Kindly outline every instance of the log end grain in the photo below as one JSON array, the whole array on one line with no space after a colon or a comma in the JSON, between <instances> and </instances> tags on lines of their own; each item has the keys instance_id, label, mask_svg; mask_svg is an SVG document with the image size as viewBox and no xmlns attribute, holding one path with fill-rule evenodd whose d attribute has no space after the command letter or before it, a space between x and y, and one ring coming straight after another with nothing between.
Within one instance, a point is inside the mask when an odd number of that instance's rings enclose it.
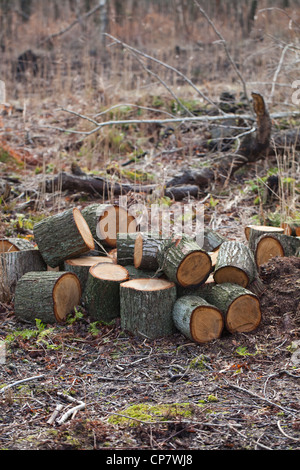
<instances>
[{"instance_id":1,"label":"log end grain","mask_svg":"<svg viewBox=\"0 0 300 470\"><path fill-rule=\"evenodd\" d=\"M260 266L266 263L274 257L284 257L284 250L282 246L279 241L271 236L264 236L259 239L255 251L255 261L257 266Z\"/></svg>"},{"instance_id":2,"label":"log end grain","mask_svg":"<svg viewBox=\"0 0 300 470\"><path fill-rule=\"evenodd\" d=\"M226 317L226 327L228 331L232 333L243 332L247 333L252 331L256 329L259 325L261 321L261 312L260 303L257 297L249 294L241 295L241 296L234 300L228 309Z\"/></svg>"},{"instance_id":3,"label":"log end grain","mask_svg":"<svg viewBox=\"0 0 300 470\"><path fill-rule=\"evenodd\" d=\"M61 323L66 320L67 315L71 313L75 306L79 305L82 291L80 282L77 276L71 273L63 273L58 279L53 289L53 296L54 314L57 322Z\"/></svg>"},{"instance_id":4,"label":"log end grain","mask_svg":"<svg viewBox=\"0 0 300 470\"><path fill-rule=\"evenodd\" d=\"M85 219L78 208L73 208L73 217L78 230L84 241L87 247L91 250L95 249L95 245L93 237L89 227Z\"/></svg>"},{"instance_id":5,"label":"log end grain","mask_svg":"<svg viewBox=\"0 0 300 470\"><path fill-rule=\"evenodd\" d=\"M198 285L205 282L211 272L212 268L212 261L210 257L206 252L202 251L195 251L188 254L183 260L180 264L177 270L177 280L180 285L184 287L194 285Z\"/></svg>"},{"instance_id":6,"label":"log end grain","mask_svg":"<svg viewBox=\"0 0 300 470\"><path fill-rule=\"evenodd\" d=\"M243 287L247 287L248 286L250 281L249 277L245 271L237 267L229 266L225 266L220 268L213 274L214 281L218 284L225 283L232 283L237 284Z\"/></svg>"}]
</instances>

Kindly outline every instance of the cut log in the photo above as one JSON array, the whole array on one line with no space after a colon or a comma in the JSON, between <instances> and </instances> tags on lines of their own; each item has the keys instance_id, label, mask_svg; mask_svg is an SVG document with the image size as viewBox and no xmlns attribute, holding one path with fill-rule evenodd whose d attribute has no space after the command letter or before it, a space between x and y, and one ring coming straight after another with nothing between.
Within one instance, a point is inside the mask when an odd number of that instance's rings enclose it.
<instances>
[{"instance_id":1,"label":"cut log","mask_svg":"<svg viewBox=\"0 0 300 470\"><path fill-rule=\"evenodd\" d=\"M134 265L134 253L135 243L138 233L138 232L134 233L127 234L119 233L117 235L117 264L124 266L129 265Z\"/></svg>"},{"instance_id":2,"label":"cut log","mask_svg":"<svg viewBox=\"0 0 300 470\"><path fill-rule=\"evenodd\" d=\"M206 228L204 230L204 237L202 249L207 252L213 252L219 249L219 248L224 241L227 241L227 238L218 233L217 231Z\"/></svg>"},{"instance_id":3,"label":"cut log","mask_svg":"<svg viewBox=\"0 0 300 470\"><path fill-rule=\"evenodd\" d=\"M12 251L0 253L0 301L5 302L10 302L13 298L18 280L26 273L30 271L46 271L46 265L39 251L35 249L27 250L28 249L20 251Z\"/></svg>"},{"instance_id":4,"label":"cut log","mask_svg":"<svg viewBox=\"0 0 300 470\"><path fill-rule=\"evenodd\" d=\"M212 269L212 262L210 257L204 250L200 249L198 244L192 239L186 236L182 236L184 237L172 240L165 240L160 246L157 254L157 258L159 266L163 271L169 280L183 286L199 285L207 279Z\"/></svg>"},{"instance_id":5,"label":"cut log","mask_svg":"<svg viewBox=\"0 0 300 470\"><path fill-rule=\"evenodd\" d=\"M129 274L129 279L150 278L161 278L161 277L165 278L164 273L160 271L153 271L135 268L135 267L131 265L126 265L128 266L125 266Z\"/></svg>"},{"instance_id":6,"label":"cut log","mask_svg":"<svg viewBox=\"0 0 300 470\"><path fill-rule=\"evenodd\" d=\"M116 204L93 204L88 206L81 211L86 220L96 242L105 247L116 248L117 246L117 233L133 233L137 231L137 223L135 217L129 214L128 210Z\"/></svg>"},{"instance_id":7,"label":"cut log","mask_svg":"<svg viewBox=\"0 0 300 470\"><path fill-rule=\"evenodd\" d=\"M27 250L32 250L34 247L32 243L29 240L21 238L6 238L4 239L0 239L0 253Z\"/></svg>"},{"instance_id":8,"label":"cut log","mask_svg":"<svg viewBox=\"0 0 300 470\"><path fill-rule=\"evenodd\" d=\"M120 305L121 327L122 329L130 332L135 335L140 335L150 339L155 339L171 335L176 331L172 316L173 307L176 300L176 287L174 283L167 280L154 278L150 279L138 279L125 282L120 285Z\"/></svg>"},{"instance_id":9,"label":"cut log","mask_svg":"<svg viewBox=\"0 0 300 470\"><path fill-rule=\"evenodd\" d=\"M186 337L198 343L205 343L220 338L224 327L224 320L221 311L213 305L211 305L202 298L197 296L189 295L178 298L175 303L173 311L173 318L176 328Z\"/></svg>"},{"instance_id":10,"label":"cut log","mask_svg":"<svg viewBox=\"0 0 300 470\"><path fill-rule=\"evenodd\" d=\"M222 244L219 250L214 273L214 279L216 283L234 283L246 287L257 278L257 271L252 252L247 246L240 242L232 241L227 241Z\"/></svg>"},{"instance_id":11,"label":"cut log","mask_svg":"<svg viewBox=\"0 0 300 470\"><path fill-rule=\"evenodd\" d=\"M274 234L270 235L266 234L257 239L254 254L256 264L258 267L268 262L272 258L277 256L282 257L296 256L299 251L300 247L300 238L282 234Z\"/></svg>"},{"instance_id":12,"label":"cut log","mask_svg":"<svg viewBox=\"0 0 300 470\"><path fill-rule=\"evenodd\" d=\"M256 245L256 240L264 234L274 234L272 233L278 234L283 233L283 228L267 226L248 226L245 230L245 235L248 228L247 233L248 245L250 249L251 249L253 253Z\"/></svg>"},{"instance_id":13,"label":"cut log","mask_svg":"<svg viewBox=\"0 0 300 470\"><path fill-rule=\"evenodd\" d=\"M98 263L90 268L85 290L83 296L83 301L92 320L108 323L120 316L120 284L129 279L128 271L122 266L114 264L104 263Z\"/></svg>"},{"instance_id":14,"label":"cut log","mask_svg":"<svg viewBox=\"0 0 300 470\"><path fill-rule=\"evenodd\" d=\"M248 241L249 241L250 233L251 229L258 232L260 236L266 233L283 233L284 231L284 229L279 227L268 226L262 225L249 225L245 227L245 236Z\"/></svg>"},{"instance_id":15,"label":"cut log","mask_svg":"<svg viewBox=\"0 0 300 470\"><path fill-rule=\"evenodd\" d=\"M81 284L82 292L84 292L89 273L90 268L94 265L100 263L114 263L113 259L109 257L99 256L83 256L71 259L64 261L64 271L71 272L77 275L79 279Z\"/></svg>"},{"instance_id":16,"label":"cut log","mask_svg":"<svg viewBox=\"0 0 300 470\"><path fill-rule=\"evenodd\" d=\"M81 294L81 288L79 280L75 274L66 272L54 272L46 271L44 272L28 272L18 281L15 294L15 314L18 319L34 323L36 319L40 319L45 324L58 322L59 323L64 323L67 317L80 302Z\"/></svg>"},{"instance_id":17,"label":"cut log","mask_svg":"<svg viewBox=\"0 0 300 470\"><path fill-rule=\"evenodd\" d=\"M83 216L78 208L73 208L44 219L34 226L34 234L35 240L44 259L47 265L53 268L58 266L67 259L75 257L93 250L95 246L91 232Z\"/></svg>"},{"instance_id":18,"label":"cut log","mask_svg":"<svg viewBox=\"0 0 300 470\"><path fill-rule=\"evenodd\" d=\"M286 222L281 224L281 228L282 227L284 231L283 233L287 235L299 237L300 235L300 223L299 221L295 221L295 222L288 223Z\"/></svg>"},{"instance_id":19,"label":"cut log","mask_svg":"<svg viewBox=\"0 0 300 470\"><path fill-rule=\"evenodd\" d=\"M249 332L255 330L259 325L261 321L261 311L259 299L255 294L239 285L230 283L222 283L203 289L202 294L206 301L216 306L224 315L226 329L231 333L244 332Z\"/></svg>"},{"instance_id":20,"label":"cut log","mask_svg":"<svg viewBox=\"0 0 300 470\"><path fill-rule=\"evenodd\" d=\"M157 257L159 248L162 243L162 240L158 238L154 238L146 234L139 233L136 239L134 249L134 266L139 269L143 269L155 271L159 268L158 260Z\"/></svg>"}]
</instances>

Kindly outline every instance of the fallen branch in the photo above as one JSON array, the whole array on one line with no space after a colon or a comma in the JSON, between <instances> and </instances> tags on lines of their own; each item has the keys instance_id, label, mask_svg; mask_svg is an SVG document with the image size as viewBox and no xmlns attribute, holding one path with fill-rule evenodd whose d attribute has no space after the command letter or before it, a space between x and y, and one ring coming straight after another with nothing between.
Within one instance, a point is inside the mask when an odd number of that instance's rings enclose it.
<instances>
[{"instance_id":1,"label":"fallen branch","mask_svg":"<svg viewBox=\"0 0 300 470\"><path fill-rule=\"evenodd\" d=\"M39 379L44 377L44 375L38 375L40 376L35 376L23 379L20 380L6 386L0 389L1 394L2 393L6 390L13 387L18 385L22 383L34 380Z\"/></svg>"}]
</instances>

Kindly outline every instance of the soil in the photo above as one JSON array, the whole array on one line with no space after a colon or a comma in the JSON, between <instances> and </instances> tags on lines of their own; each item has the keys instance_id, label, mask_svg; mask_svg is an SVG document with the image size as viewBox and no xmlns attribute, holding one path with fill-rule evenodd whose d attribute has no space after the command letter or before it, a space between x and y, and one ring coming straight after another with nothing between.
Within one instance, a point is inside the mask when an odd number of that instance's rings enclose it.
<instances>
[{"instance_id":1,"label":"soil","mask_svg":"<svg viewBox=\"0 0 300 470\"><path fill-rule=\"evenodd\" d=\"M274 258L261 268L260 273L264 288L260 296L262 311L262 322L256 331L245 334L224 334L222 338L203 345L190 342L180 334L154 341L129 335L121 330L118 322L108 325L103 325L91 335L91 326L87 314L70 324L34 328L17 322L13 312L13 305L0 305L0 339L12 334L6 353L6 359L0 370L1 384L13 386L0 390L0 448L13 450L68 450L83 449L180 451L263 449L282 450L296 450L300 448L299 389L299 363L296 352L299 347L300 315L300 258ZM60 424L63 413L78 404L78 400L86 406ZM62 407L52 424L47 423L58 405ZM32 337L28 332L40 332ZM28 377L28 382L16 383Z\"/></svg>"}]
</instances>

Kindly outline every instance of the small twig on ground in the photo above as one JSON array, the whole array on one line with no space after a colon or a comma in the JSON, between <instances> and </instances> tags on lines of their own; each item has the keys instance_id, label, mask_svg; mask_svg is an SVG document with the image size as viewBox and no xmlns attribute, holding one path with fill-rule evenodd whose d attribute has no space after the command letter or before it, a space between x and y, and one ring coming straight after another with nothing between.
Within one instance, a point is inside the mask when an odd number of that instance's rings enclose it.
<instances>
[{"instance_id":1,"label":"small twig on ground","mask_svg":"<svg viewBox=\"0 0 300 470\"><path fill-rule=\"evenodd\" d=\"M35 376L23 379L15 382L4 387L0 389L1 394L2 393L6 390L10 388L18 385L22 383L34 380L39 379L44 377L44 375L38 375L40 376Z\"/></svg>"},{"instance_id":2,"label":"small twig on ground","mask_svg":"<svg viewBox=\"0 0 300 470\"><path fill-rule=\"evenodd\" d=\"M79 400L76 399L68 395L64 395L63 393L58 392L58 396L62 397L73 403L77 403L77 405L73 407L64 413L61 417L57 422L58 425L60 425L64 423L69 417L74 415L79 411L85 408L87 406L86 405L83 401Z\"/></svg>"}]
</instances>

